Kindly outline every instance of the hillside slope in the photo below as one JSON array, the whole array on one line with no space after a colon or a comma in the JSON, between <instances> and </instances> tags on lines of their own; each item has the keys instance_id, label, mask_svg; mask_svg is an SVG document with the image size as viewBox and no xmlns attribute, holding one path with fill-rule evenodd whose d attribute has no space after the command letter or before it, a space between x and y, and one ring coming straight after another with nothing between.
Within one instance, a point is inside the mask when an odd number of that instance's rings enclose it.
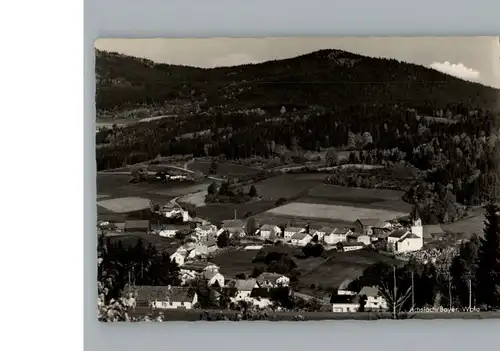
<instances>
[{"instance_id":1,"label":"hillside slope","mask_svg":"<svg viewBox=\"0 0 500 351\"><path fill-rule=\"evenodd\" d=\"M179 99L202 101L204 107L225 106L229 108L266 108L272 110L282 106L304 108L313 105L329 108L334 107L342 109L351 107L397 105L420 109L433 108L446 108L452 106L466 106L470 108L497 108L500 90L456 78L425 67L389 59L372 58L337 50L322 50L288 59L231 67L207 69L155 63L151 61L96 50L96 72L97 82L96 101L98 110L120 108L140 104L161 104Z\"/></svg>"}]
</instances>

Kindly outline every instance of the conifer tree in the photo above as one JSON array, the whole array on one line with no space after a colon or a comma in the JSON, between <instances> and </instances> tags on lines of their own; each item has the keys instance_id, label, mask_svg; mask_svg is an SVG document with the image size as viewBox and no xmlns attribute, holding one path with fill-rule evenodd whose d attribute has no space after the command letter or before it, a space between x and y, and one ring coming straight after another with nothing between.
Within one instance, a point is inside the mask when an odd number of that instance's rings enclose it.
<instances>
[{"instance_id":1,"label":"conifer tree","mask_svg":"<svg viewBox=\"0 0 500 351\"><path fill-rule=\"evenodd\" d=\"M478 290L477 292L478 302L491 308L496 308L500 307L500 211L500 207L495 203L491 203L486 208L485 219L484 238L481 239L479 254L479 262L477 275L478 283Z\"/></svg>"}]
</instances>

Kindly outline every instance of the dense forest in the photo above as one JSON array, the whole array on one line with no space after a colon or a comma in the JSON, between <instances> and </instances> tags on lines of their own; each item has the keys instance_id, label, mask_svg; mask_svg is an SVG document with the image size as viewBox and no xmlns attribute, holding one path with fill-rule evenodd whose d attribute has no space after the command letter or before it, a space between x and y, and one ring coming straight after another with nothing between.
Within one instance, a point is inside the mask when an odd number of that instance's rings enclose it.
<instances>
[{"instance_id":1,"label":"dense forest","mask_svg":"<svg viewBox=\"0 0 500 351\"><path fill-rule=\"evenodd\" d=\"M371 58L335 50L323 50L290 59L227 68L203 69L154 63L147 60L98 51L96 58L98 112L124 109L140 106L160 106L194 105L194 109L176 116L104 130L96 133L96 158L98 171L154 159L158 156L184 155L225 157L232 160L243 159L253 156L284 158L277 146L284 146L296 157L308 150L339 148L362 151L364 163L408 163L424 172L418 184L407 184L406 200L418 204L431 217L423 219L427 222L448 221L461 216L461 208L450 204L483 205L495 196L498 176L499 132L498 90L462 80L421 66L385 59Z\"/></svg>"}]
</instances>

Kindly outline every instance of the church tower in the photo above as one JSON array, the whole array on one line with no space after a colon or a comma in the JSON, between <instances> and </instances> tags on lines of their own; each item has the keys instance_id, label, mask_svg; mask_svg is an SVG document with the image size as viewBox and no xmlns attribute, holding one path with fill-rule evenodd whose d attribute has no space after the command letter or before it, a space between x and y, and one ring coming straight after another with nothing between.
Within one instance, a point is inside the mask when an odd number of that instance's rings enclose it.
<instances>
[{"instance_id":1,"label":"church tower","mask_svg":"<svg viewBox=\"0 0 500 351\"><path fill-rule=\"evenodd\" d=\"M414 205L412 210L411 217L412 224L411 228L411 232L416 235L419 236L423 241L423 229L422 222L417 205Z\"/></svg>"}]
</instances>

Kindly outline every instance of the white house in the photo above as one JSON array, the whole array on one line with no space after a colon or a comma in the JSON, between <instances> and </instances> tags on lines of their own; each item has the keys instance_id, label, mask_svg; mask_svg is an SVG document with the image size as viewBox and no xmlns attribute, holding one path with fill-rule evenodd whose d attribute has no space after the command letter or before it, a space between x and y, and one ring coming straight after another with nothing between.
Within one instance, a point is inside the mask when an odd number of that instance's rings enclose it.
<instances>
[{"instance_id":1,"label":"white house","mask_svg":"<svg viewBox=\"0 0 500 351\"><path fill-rule=\"evenodd\" d=\"M410 233L398 240L395 245L395 251L398 253L410 252L417 251L421 250L423 246L423 238L422 238L415 234L410 232Z\"/></svg>"},{"instance_id":2,"label":"white house","mask_svg":"<svg viewBox=\"0 0 500 351\"><path fill-rule=\"evenodd\" d=\"M357 228L356 232L358 232L361 234L368 235L372 235L373 233L373 229L376 228L381 228L390 227L390 224L381 220L378 218L361 218L363 219L358 219L354 224Z\"/></svg>"},{"instance_id":3,"label":"white house","mask_svg":"<svg viewBox=\"0 0 500 351\"><path fill-rule=\"evenodd\" d=\"M181 251L176 251L175 253L170 256L170 260L173 261L175 261L178 266L182 266L184 264L186 257L187 252Z\"/></svg>"},{"instance_id":4,"label":"white house","mask_svg":"<svg viewBox=\"0 0 500 351\"><path fill-rule=\"evenodd\" d=\"M196 228L195 227L195 232L198 237L200 238L207 237L211 235L215 235L216 234L218 230L216 226L214 225L208 224L204 224L206 225L201 225Z\"/></svg>"},{"instance_id":5,"label":"white house","mask_svg":"<svg viewBox=\"0 0 500 351\"><path fill-rule=\"evenodd\" d=\"M265 288L284 287L289 286L290 282L289 278L281 274L265 272L261 274L256 278L257 285L261 288Z\"/></svg>"},{"instance_id":6,"label":"white house","mask_svg":"<svg viewBox=\"0 0 500 351\"><path fill-rule=\"evenodd\" d=\"M338 243L339 242L346 242L347 240L347 236L353 233L351 229L345 228L340 229L336 227L333 231L323 237L325 244L330 245L334 245Z\"/></svg>"},{"instance_id":7,"label":"white house","mask_svg":"<svg viewBox=\"0 0 500 351\"><path fill-rule=\"evenodd\" d=\"M286 240L290 240L292 236L298 233L302 233L305 232L305 228L293 227L286 227L284 231L284 239Z\"/></svg>"},{"instance_id":8,"label":"white house","mask_svg":"<svg viewBox=\"0 0 500 351\"><path fill-rule=\"evenodd\" d=\"M324 237L333 233L335 229L330 227L321 227L321 228L317 230L315 234L318 235L318 240L320 241L324 241Z\"/></svg>"},{"instance_id":9,"label":"white house","mask_svg":"<svg viewBox=\"0 0 500 351\"><path fill-rule=\"evenodd\" d=\"M340 250L344 252L360 250L364 248L364 244L363 243L355 242L344 242L346 243L341 243L342 247L342 250Z\"/></svg>"},{"instance_id":10,"label":"white house","mask_svg":"<svg viewBox=\"0 0 500 351\"><path fill-rule=\"evenodd\" d=\"M359 300L358 296L352 295L337 295L333 294L330 301L332 305L332 312L342 313L357 312L359 308Z\"/></svg>"},{"instance_id":11,"label":"white house","mask_svg":"<svg viewBox=\"0 0 500 351\"><path fill-rule=\"evenodd\" d=\"M244 300L246 301L250 301L250 297L251 293L254 288L258 288L257 280L255 279L237 279L231 282L230 281L229 287L234 288L237 290L236 295L232 298L232 302L236 302Z\"/></svg>"},{"instance_id":12,"label":"white house","mask_svg":"<svg viewBox=\"0 0 500 351\"><path fill-rule=\"evenodd\" d=\"M291 238L291 244L297 246L305 246L312 240L312 236L310 234L304 233L295 233Z\"/></svg>"},{"instance_id":13,"label":"white house","mask_svg":"<svg viewBox=\"0 0 500 351\"><path fill-rule=\"evenodd\" d=\"M210 286L216 285L220 287L223 287L225 283L225 279L223 275L217 270L219 269L208 269L203 272L203 277L208 280L207 285Z\"/></svg>"},{"instance_id":14,"label":"white house","mask_svg":"<svg viewBox=\"0 0 500 351\"><path fill-rule=\"evenodd\" d=\"M171 224L173 225L165 225L158 229L158 235L162 236L163 237L171 238L175 237L176 233L182 230L186 230L190 229L190 225L175 225Z\"/></svg>"},{"instance_id":15,"label":"white house","mask_svg":"<svg viewBox=\"0 0 500 351\"><path fill-rule=\"evenodd\" d=\"M367 299L365 305L365 309L378 310L382 309L383 310L387 310L387 302L382 296L378 288L371 286L366 286L361 289L358 295L361 296L365 295Z\"/></svg>"},{"instance_id":16,"label":"white house","mask_svg":"<svg viewBox=\"0 0 500 351\"><path fill-rule=\"evenodd\" d=\"M146 306L158 309L192 309L198 300L197 294L191 289L183 287L159 286L134 286L132 287L126 287L126 293L130 295L130 292L134 297L138 306Z\"/></svg>"},{"instance_id":17,"label":"white house","mask_svg":"<svg viewBox=\"0 0 500 351\"><path fill-rule=\"evenodd\" d=\"M367 235L361 235L357 237L357 242L361 243L365 245L370 245L372 241L371 237Z\"/></svg>"},{"instance_id":18,"label":"white house","mask_svg":"<svg viewBox=\"0 0 500 351\"><path fill-rule=\"evenodd\" d=\"M232 219L234 220L224 220L222 223L221 227L217 233L217 237L225 231L228 231L230 237L236 236L241 237L245 236L245 231L246 225L245 221L236 219Z\"/></svg>"},{"instance_id":19,"label":"white house","mask_svg":"<svg viewBox=\"0 0 500 351\"><path fill-rule=\"evenodd\" d=\"M281 229L277 226L276 225L264 224L257 231L260 237L264 239L269 239L279 237L281 236Z\"/></svg>"}]
</instances>

